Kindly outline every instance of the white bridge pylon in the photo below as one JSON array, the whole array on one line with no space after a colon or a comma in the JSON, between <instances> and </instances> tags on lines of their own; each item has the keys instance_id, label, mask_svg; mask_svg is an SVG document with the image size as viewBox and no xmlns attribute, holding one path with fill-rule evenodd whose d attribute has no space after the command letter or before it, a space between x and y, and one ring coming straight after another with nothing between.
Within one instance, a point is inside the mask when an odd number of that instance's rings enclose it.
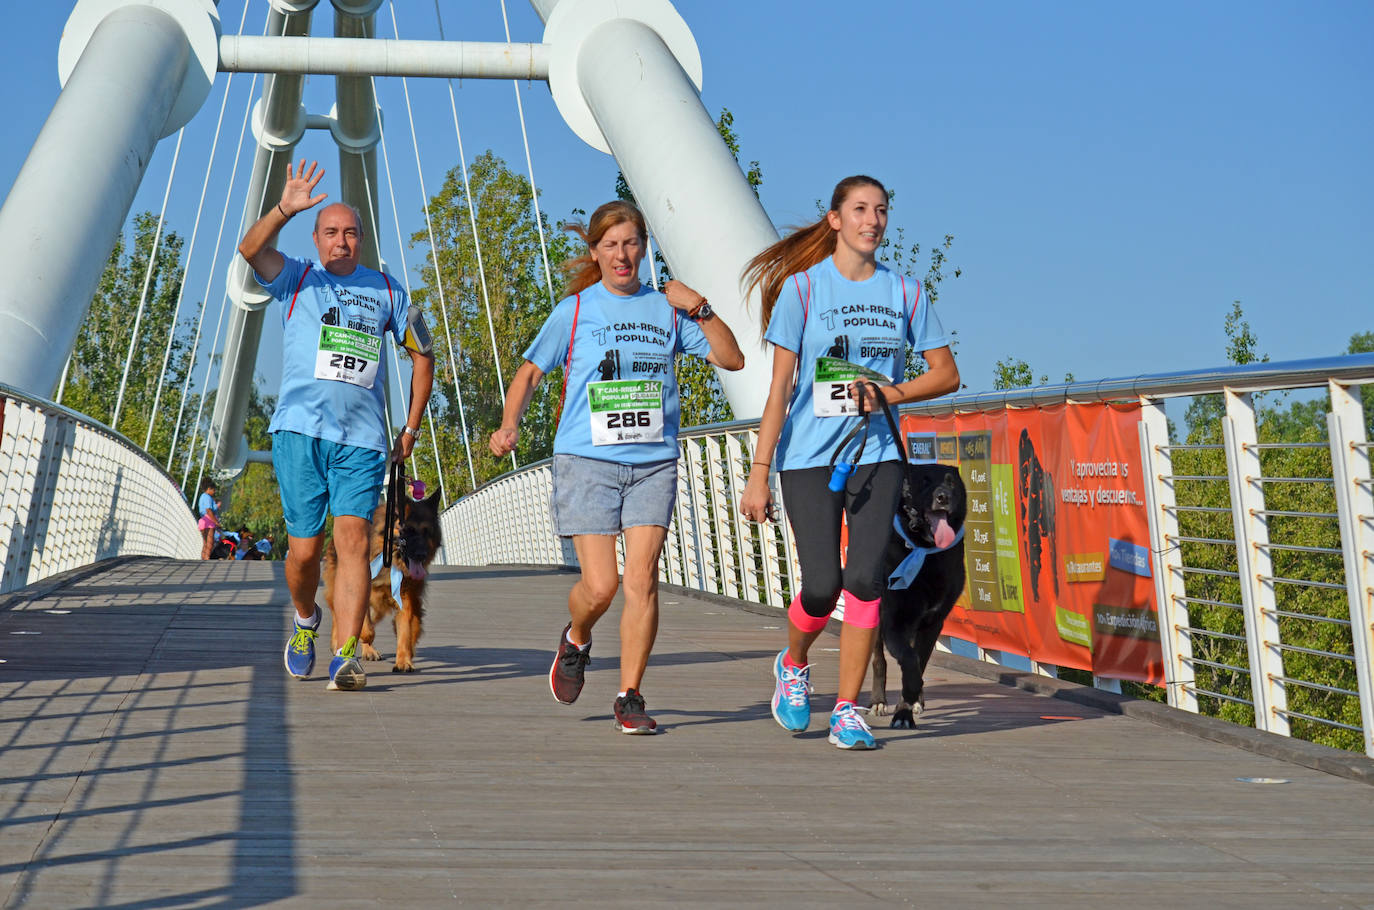
<instances>
[{"instance_id":1,"label":"white bridge pylon","mask_svg":"<svg viewBox=\"0 0 1374 910\"><path fill-rule=\"evenodd\" d=\"M530 0L546 26L541 43L380 40L374 18L382 0L333 0L336 38L307 37L317 0L272 0L266 37L223 36L212 0L80 0L67 23L59 55L64 88L0 210L0 247L13 251L11 280L0 290L0 382L45 398L55 390L111 248L122 229L156 143L184 126L204 102L217 72L270 72L253 117L257 151L240 233L278 200L287 163L307 128L328 129L339 148L341 197L367 215L378 212L376 147L381 135L371 81L374 76L547 80L559 111L578 138L614 156L675 274L710 298L740 339L749 361L743 371L717 373L737 418L760 415L770 378L769 358L756 340L759 308L742 298L738 280L746 260L778 237L700 99L701 59L690 29L667 0ZM217 473L236 474L249 459L243 427L267 298L236 256L226 291L234 302L210 434ZM335 75L337 106L327 114L303 110L303 78L312 75ZM380 268L376 237L368 231L363 262Z\"/></svg>"}]
</instances>

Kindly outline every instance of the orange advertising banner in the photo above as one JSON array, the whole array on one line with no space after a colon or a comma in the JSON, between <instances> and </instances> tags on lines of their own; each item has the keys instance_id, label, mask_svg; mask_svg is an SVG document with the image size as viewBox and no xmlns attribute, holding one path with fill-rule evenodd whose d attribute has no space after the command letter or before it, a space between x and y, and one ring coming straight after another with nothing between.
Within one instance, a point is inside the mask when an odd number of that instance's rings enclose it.
<instances>
[{"instance_id":1,"label":"orange advertising banner","mask_svg":"<svg viewBox=\"0 0 1374 910\"><path fill-rule=\"evenodd\" d=\"M932 461L958 467L968 493L968 513L965 526L966 590L943 627L945 633L988 648L1021 654L1041 662L1088 670L1103 676L1161 684L1163 673L1138 437L1139 407L1098 403L941 417L903 416L902 429L913 461Z\"/></svg>"}]
</instances>

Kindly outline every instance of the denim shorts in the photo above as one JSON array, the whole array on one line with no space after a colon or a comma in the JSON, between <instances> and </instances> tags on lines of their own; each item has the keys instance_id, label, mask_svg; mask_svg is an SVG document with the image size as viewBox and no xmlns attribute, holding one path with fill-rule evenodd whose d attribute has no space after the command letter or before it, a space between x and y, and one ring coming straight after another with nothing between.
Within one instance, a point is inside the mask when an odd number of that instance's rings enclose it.
<instances>
[{"instance_id":1,"label":"denim shorts","mask_svg":"<svg viewBox=\"0 0 1374 910\"><path fill-rule=\"evenodd\" d=\"M352 516L372 520L386 476L387 459L385 454L369 449L345 445L288 431L279 431L272 434L273 464L281 496L286 527L291 536L303 538L315 537L323 532L326 510L335 516Z\"/></svg>"},{"instance_id":2,"label":"denim shorts","mask_svg":"<svg viewBox=\"0 0 1374 910\"><path fill-rule=\"evenodd\" d=\"M628 465L567 454L555 454L553 461L553 490L551 512L555 533L564 537L590 534L615 535L628 528L639 526L670 527L677 493L677 459L642 465Z\"/></svg>"}]
</instances>

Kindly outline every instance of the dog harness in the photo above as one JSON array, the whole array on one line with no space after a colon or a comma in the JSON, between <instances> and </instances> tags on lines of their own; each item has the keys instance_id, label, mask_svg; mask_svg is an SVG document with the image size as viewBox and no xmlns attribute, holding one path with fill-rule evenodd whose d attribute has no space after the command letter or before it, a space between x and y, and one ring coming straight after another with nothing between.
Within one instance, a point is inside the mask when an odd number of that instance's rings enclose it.
<instances>
[{"instance_id":1,"label":"dog harness","mask_svg":"<svg viewBox=\"0 0 1374 910\"><path fill-rule=\"evenodd\" d=\"M920 572L926 559L929 555L950 549L964 539L964 527L960 527L949 547L919 547L912 541L903 524L900 514L894 516L893 526L910 551L904 559L894 569L889 575L887 587L891 590L900 590L909 588Z\"/></svg>"}]
</instances>

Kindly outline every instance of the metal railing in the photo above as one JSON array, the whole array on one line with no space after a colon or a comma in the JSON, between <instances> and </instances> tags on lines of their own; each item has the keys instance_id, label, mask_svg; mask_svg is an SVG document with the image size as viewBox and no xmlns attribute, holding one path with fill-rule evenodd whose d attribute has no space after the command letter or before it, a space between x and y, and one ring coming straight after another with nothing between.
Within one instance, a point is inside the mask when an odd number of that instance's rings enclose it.
<instances>
[{"instance_id":1,"label":"metal railing","mask_svg":"<svg viewBox=\"0 0 1374 910\"><path fill-rule=\"evenodd\" d=\"M1168 702L1178 708L1220 716L1283 735L1293 735L1374 754L1374 636L1374 489L1360 384L1374 383L1374 355L1356 355L953 396L906 407L902 412L931 415L1105 401L1139 401L1141 442ZM737 513L758 425L750 421L697 428L680 433L679 496L660 571L668 583L783 608L800 583L790 526L747 522ZM444 515L445 563L456 564L526 563L576 565L572 547L554 537L548 513L550 462L542 461L498 478L454 504ZM1256 393L1325 387L1331 401L1325 423L1306 426L1296 439L1280 439L1256 417ZM1191 428L1192 440L1172 440L1166 400L1205 395L1221 396L1210 425ZM1056 668L1032 664L1039 671L1053 674ZM1003 654L979 654L1000 662Z\"/></svg>"},{"instance_id":2,"label":"metal railing","mask_svg":"<svg viewBox=\"0 0 1374 910\"><path fill-rule=\"evenodd\" d=\"M100 423L54 403L0 385L0 562L4 566L0 592L11 591L55 574L120 555L155 555L197 559L202 548L195 518L174 480L133 442Z\"/></svg>"}]
</instances>

